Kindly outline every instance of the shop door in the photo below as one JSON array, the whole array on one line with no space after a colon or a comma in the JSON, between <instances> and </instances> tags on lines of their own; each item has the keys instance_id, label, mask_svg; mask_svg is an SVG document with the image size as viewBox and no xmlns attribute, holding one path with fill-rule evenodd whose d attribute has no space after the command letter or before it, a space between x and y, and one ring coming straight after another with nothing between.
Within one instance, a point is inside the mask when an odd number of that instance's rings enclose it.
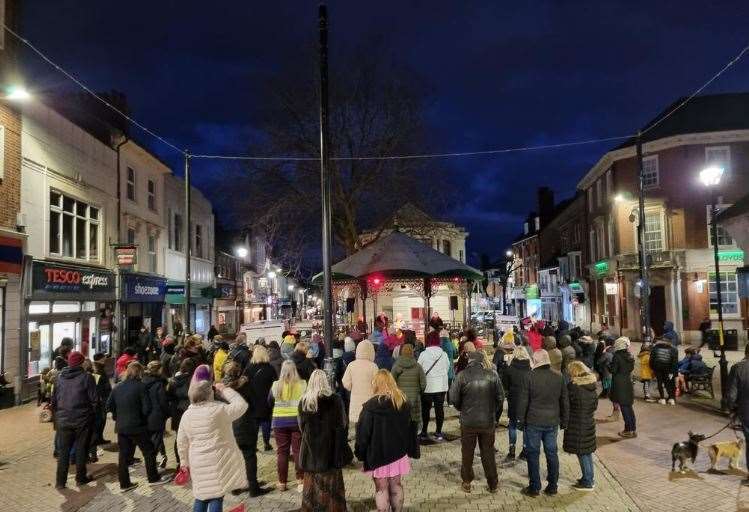
<instances>
[{"instance_id":1,"label":"shop door","mask_svg":"<svg viewBox=\"0 0 749 512\"><path fill-rule=\"evenodd\" d=\"M51 358L53 349L50 338L50 325L47 323L32 322L28 322L28 342L29 358L27 371L29 376L38 375L44 369L50 367Z\"/></svg>"},{"instance_id":2,"label":"shop door","mask_svg":"<svg viewBox=\"0 0 749 512\"><path fill-rule=\"evenodd\" d=\"M666 318L666 311L665 290L665 286L651 286L650 301L650 314L651 326L656 336L661 336L663 333L663 329Z\"/></svg>"}]
</instances>

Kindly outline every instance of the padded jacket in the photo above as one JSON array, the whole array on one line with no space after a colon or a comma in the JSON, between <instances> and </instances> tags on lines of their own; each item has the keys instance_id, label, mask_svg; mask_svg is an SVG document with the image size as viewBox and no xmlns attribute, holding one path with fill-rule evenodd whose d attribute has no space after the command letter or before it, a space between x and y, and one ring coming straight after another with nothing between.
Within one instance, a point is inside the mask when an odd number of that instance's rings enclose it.
<instances>
[{"instance_id":1,"label":"padded jacket","mask_svg":"<svg viewBox=\"0 0 749 512\"><path fill-rule=\"evenodd\" d=\"M491 369L485 369L482 364L483 360L483 354L476 352L469 354L469 360L467 368L459 373L451 386L449 393L451 403L460 413L460 423L462 427L481 429L494 429L496 413L501 414L504 401L504 391L497 372Z\"/></svg>"}]
</instances>

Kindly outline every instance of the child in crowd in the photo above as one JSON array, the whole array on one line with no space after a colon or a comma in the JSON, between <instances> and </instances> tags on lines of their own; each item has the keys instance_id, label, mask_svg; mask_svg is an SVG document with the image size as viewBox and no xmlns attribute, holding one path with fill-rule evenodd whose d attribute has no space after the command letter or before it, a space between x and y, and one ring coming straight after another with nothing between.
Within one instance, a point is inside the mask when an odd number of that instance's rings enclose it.
<instances>
[{"instance_id":1,"label":"child in crowd","mask_svg":"<svg viewBox=\"0 0 749 512\"><path fill-rule=\"evenodd\" d=\"M640 364L640 370L639 374L643 387L643 392L646 402L654 402L656 401L649 396L650 384L654 377L653 371L649 364L650 360L651 343L647 342L642 344L641 349L637 356Z\"/></svg>"}]
</instances>

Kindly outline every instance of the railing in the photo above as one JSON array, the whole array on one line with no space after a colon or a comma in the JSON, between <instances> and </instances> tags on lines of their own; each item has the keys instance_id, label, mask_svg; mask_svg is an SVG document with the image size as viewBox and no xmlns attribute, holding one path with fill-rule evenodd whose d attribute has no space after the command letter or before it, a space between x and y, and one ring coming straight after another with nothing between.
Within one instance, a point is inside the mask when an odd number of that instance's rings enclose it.
<instances>
[{"instance_id":1,"label":"railing","mask_svg":"<svg viewBox=\"0 0 749 512\"><path fill-rule=\"evenodd\" d=\"M651 251L647 253L649 267L654 268L664 268L679 267L684 268L686 265L686 256L684 250L661 250L659 251ZM634 270L639 268L639 254L625 254L617 256L620 270Z\"/></svg>"}]
</instances>

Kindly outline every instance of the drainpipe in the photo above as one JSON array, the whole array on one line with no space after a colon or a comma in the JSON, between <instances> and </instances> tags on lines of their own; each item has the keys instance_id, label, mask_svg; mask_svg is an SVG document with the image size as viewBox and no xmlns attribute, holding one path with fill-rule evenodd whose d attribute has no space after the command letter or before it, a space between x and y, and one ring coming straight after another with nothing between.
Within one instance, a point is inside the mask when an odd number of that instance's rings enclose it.
<instances>
[{"instance_id":1,"label":"drainpipe","mask_svg":"<svg viewBox=\"0 0 749 512\"><path fill-rule=\"evenodd\" d=\"M112 333L114 339L111 348L113 356L119 354L122 348L121 345L122 327L121 316L121 290L122 288L121 275L117 266L115 264L116 280L116 299L114 316L115 320L114 325L116 329L116 336ZM121 147L129 141L129 137L125 136L116 146L117 158L116 170L117 178L116 188L117 194L117 215L116 224L117 234L115 240L118 245L121 243L121 222L122 218L121 195Z\"/></svg>"}]
</instances>

